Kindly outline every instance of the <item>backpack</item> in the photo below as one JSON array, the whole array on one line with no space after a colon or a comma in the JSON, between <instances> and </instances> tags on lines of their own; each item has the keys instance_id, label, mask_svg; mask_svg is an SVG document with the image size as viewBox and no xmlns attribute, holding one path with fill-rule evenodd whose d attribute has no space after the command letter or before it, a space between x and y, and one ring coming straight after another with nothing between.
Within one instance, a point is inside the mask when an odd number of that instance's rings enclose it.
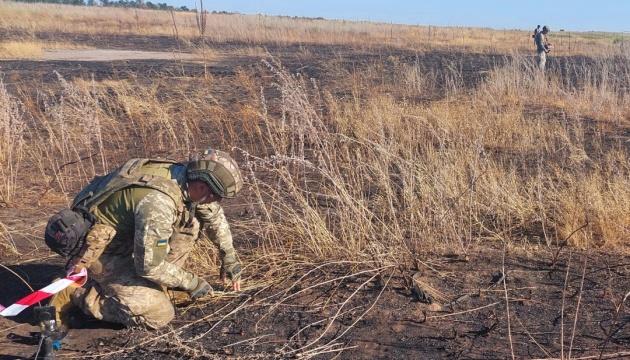
<instances>
[{"instance_id":1,"label":"backpack","mask_svg":"<svg viewBox=\"0 0 630 360\"><path fill-rule=\"evenodd\" d=\"M535 39L537 34L541 31L541 27L539 24L534 30L532 37L534 39Z\"/></svg>"}]
</instances>

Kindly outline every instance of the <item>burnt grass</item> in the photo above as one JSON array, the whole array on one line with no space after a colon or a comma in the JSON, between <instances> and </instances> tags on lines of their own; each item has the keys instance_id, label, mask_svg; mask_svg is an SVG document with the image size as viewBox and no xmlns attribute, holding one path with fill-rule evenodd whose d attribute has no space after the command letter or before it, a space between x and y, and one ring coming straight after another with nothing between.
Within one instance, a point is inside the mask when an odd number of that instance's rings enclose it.
<instances>
[{"instance_id":1,"label":"burnt grass","mask_svg":"<svg viewBox=\"0 0 630 360\"><path fill-rule=\"evenodd\" d=\"M439 77L454 71L461 72L460 83L470 87L478 83L489 70L506 62L507 57L499 54L480 54L439 51L425 52L386 47L359 48L342 45L260 43L252 44L236 41L207 43L208 48L215 51L228 53L238 50L256 47L274 57L293 72L299 72L307 77L325 81L327 77L332 77L330 66L331 59L338 59L333 63L337 68L347 72L358 71L368 65L376 63L387 63L391 57L399 58L402 63L419 64L427 73L436 73ZM123 79L141 77L197 77L204 74L204 64L200 63L152 60L115 61L103 63L76 61L48 61L6 60L0 62L0 72L5 78L5 83L41 82L46 83L58 81L57 73L67 80L77 78L102 80L107 79ZM26 36L43 41L65 41L98 48L141 51L164 51L168 52L187 51L199 46L199 39L184 43L170 36L145 36L102 34L82 34L41 32L33 34L28 34L17 31L0 31L0 36L8 40L18 40ZM240 66L246 67L258 64L261 57L253 56L232 57L227 61L210 62L208 72L214 76L229 76L234 74L233 70ZM396 69L390 67L383 69L385 76Z\"/></svg>"},{"instance_id":2,"label":"burnt grass","mask_svg":"<svg viewBox=\"0 0 630 360\"><path fill-rule=\"evenodd\" d=\"M254 48L259 55L232 55L204 64L200 62L153 60L127 60L104 62L70 61L0 60L0 76L9 86L50 84L56 82L60 76L67 80L78 78L90 80L185 77L197 78L206 74L220 78L233 76L236 69L251 69L259 67L261 58L272 57L292 72L326 83L353 72L359 72L375 64L381 64L379 79L375 79L374 85L384 81L397 81L392 74L398 70L397 64L415 65L423 73L432 75L437 87L418 101L441 99L451 82L454 86L472 89L483 80L492 69L503 66L511 60L510 55L437 50L432 51L407 49L385 46L379 47L371 46L361 47L341 45L312 44L252 43L238 41L206 42L209 49L220 54L226 54ZM37 32L33 34L17 31L0 30L0 37L9 40L17 40L27 37L43 41L64 41L97 48L142 51L189 52L201 45L201 39L182 41L170 36L155 35L151 36L104 34L78 34L58 32ZM574 87L585 86L584 81L599 82L603 66L609 76L605 79L621 90L630 88L630 65L626 59L614 57L603 60L582 56L552 56L548 58L548 71L558 74ZM531 55L532 65L536 61Z\"/></svg>"},{"instance_id":3,"label":"burnt grass","mask_svg":"<svg viewBox=\"0 0 630 360\"><path fill-rule=\"evenodd\" d=\"M200 358L276 358L306 356L325 359L337 356L341 358L492 359L518 358L548 358L570 353L572 357L628 354L630 343L630 258L625 255L532 244L506 250L498 243L479 245L466 255L431 253L419 255L415 265L406 264L376 272L370 270L375 264L304 266L267 287L256 287L236 297L222 297L199 303L178 306L176 318L169 328L157 331L138 329L117 329L108 324L86 319L83 328L70 331L60 356L95 356L115 359ZM438 82L457 71L459 83L472 90L494 67L505 65L510 60L508 56L447 52L418 52L390 48L354 49L338 46L260 44L293 73L298 72L333 87L340 97L348 90L334 81L338 72L353 72L381 62L383 78L391 77L397 62L420 65L426 72L437 74ZM161 79L204 76L204 64L155 60L105 62L51 61L0 61L0 75L10 90L28 91L57 82L59 76L67 79ZM18 257L0 253L0 262L27 279L35 287L44 286L58 274L63 264L33 242L38 235L31 227L14 225L26 231L16 232L14 239L24 256ZM170 37L89 36L55 33L55 40L73 41L91 46L134 50L171 51L179 45ZM33 344L23 339L36 329L27 312L17 319L0 319L0 359L30 356L34 351ZM242 68L264 76L259 56L224 57L209 64L206 70L217 79L232 80ZM4 208L0 205L0 222L5 224L42 223L51 209L19 210ZM8 305L25 294L24 286L5 270L0 268L0 303ZM417 272L446 298L432 306L419 300L412 290L412 276ZM549 66L577 78L580 71L596 65L593 60L581 57L551 58ZM247 46L239 43L222 43L209 46L225 52ZM245 283L269 280L261 273L246 273ZM429 101L442 97L445 88L438 87L430 97L414 100ZM226 88L224 101L237 104L239 96ZM504 267L508 302L503 282L491 286ZM41 40L54 35L36 34ZM238 215L228 210L228 219Z\"/></svg>"},{"instance_id":4,"label":"burnt grass","mask_svg":"<svg viewBox=\"0 0 630 360\"><path fill-rule=\"evenodd\" d=\"M179 316L172 329L150 334L142 331L127 330L105 341L94 341L99 354L111 353L111 358L129 358L184 357L196 355L202 358L221 357L295 357L311 349L324 346L310 354L318 358L331 358L339 352L318 353L346 347L338 358L417 358L505 359L511 357L508 322L515 356L519 358L546 358L560 354L562 346L575 357L623 352L630 348L630 317L622 302L630 277L630 262L628 258L601 253L585 253L563 249L556 253L538 254L515 251L506 253L503 265L503 249L491 246L462 257L445 255L427 255L419 269L392 269L371 280L372 272L335 281L308 289L308 287L359 272L360 268L336 265L325 266L297 282L301 273L270 289L249 292L231 301L214 301L189 310ZM435 287L448 294L450 299L463 299L449 306L442 303L443 310L431 311L428 305L417 300L409 286L409 278L418 270ZM510 321L506 316L506 301L502 282L491 287L504 265L509 299ZM195 353L195 348L202 348L204 352ZM180 331L176 329L192 323Z\"/></svg>"}]
</instances>

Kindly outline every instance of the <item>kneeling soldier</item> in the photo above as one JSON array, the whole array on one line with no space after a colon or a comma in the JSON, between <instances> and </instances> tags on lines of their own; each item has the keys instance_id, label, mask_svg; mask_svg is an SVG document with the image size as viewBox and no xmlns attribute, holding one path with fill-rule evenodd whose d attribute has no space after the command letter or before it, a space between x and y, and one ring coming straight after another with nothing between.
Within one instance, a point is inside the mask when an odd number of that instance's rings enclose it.
<instances>
[{"instance_id":1,"label":"kneeling soldier","mask_svg":"<svg viewBox=\"0 0 630 360\"><path fill-rule=\"evenodd\" d=\"M212 292L212 288L205 280L183 268L201 228L218 247L222 259L221 274L223 281L231 280L234 291L240 291L241 264L233 247L230 229L220 204L221 198L232 198L240 191L243 181L236 162L224 151L207 150L195 160L185 163L178 163L165 160L132 159L116 170L104 176L95 178L74 199L71 210L64 210L89 222L86 235L72 233L67 229L81 229L59 214L50 220L46 230L46 241L53 250L68 257L70 272L87 267L92 281L84 288L68 288L54 297L51 302L57 309L59 318L62 322L70 307L77 306L86 314L98 319L130 326L141 325L158 329L168 324L174 317L174 309L166 290L175 289L187 292L193 300Z\"/></svg>"}]
</instances>

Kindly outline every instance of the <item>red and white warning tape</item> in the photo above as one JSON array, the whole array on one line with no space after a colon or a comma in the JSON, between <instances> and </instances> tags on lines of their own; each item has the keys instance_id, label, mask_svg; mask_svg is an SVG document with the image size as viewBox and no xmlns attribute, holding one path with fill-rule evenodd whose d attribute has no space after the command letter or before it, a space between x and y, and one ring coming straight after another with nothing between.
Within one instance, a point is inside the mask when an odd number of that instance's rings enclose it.
<instances>
[{"instance_id":1,"label":"red and white warning tape","mask_svg":"<svg viewBox=\"0 0 630 360\"><path fill-rule=\"evenodd\" d=\"M60 279L45 287L40 290L34 292L19 300L15 303L5 308L0 304L0 316L8 317L17 315L30 306L48 298L72 285L79 286L83 286L87 280L87 269L82 269L77 273L72 273L62 279Z\"/></svg>"}]
</instances>

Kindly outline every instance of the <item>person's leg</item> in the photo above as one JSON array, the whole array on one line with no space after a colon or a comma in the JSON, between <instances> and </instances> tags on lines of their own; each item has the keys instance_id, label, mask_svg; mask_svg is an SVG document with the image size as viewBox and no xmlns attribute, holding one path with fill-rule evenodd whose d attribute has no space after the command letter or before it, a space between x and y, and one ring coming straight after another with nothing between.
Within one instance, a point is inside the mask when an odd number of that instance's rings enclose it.
<instances>
[{"instance_id":1,"label":"person's leg","mask_svg":"<svg viewBox=\"0 0 630 360\"><path fill-rule=\"evenodd\" d=\"M98 319L129 326L143 325L155 329L166 326L174 317L174 309L168 297L164 291L149 281L138 277L125 277L116 282L105 285L99 284L86 289L82 292L74 292L73 302L81 308L83 312Z\"/></svg>"},{"instance_id":2,"label":"person's leg","mask_svg":"<svg viewBox=\"0 0 630 360\"><path fill-rule=\"evenodd\" d=\"M105 268L111 268L111 264L116 266L117 271L108 273L105 277L97 281L93 285L72 294L72 301L85 313L97 319L122 324L126 326L142 325L156 329L166 325L174 318L174 309L169 298L162 287L150 281L136 275L133 260L128 258L124 259L105 259Z\"/></svg>"},{"instance_id":3,"label":"person's leg","mask_svg":"<svg viewBox=\"0 0 630 360\"><path fill-rule=\"evenodd\" d=\"M95 224L90 230L86 236L85 244L81 254L69 260L70 266L88 267L90 276L102 273L102 267L99 260L105 248L110 244L117 231L113 227L103 224ZM81 292L82 288L72 285L62 291L56 294L50 299L49 304L55 307L57 320L60 326L66 325L73 307L72 297L73 293L77 291Z\"/></svg>"},{"instance_id":4,"label":"person's leg","mask_svg":"<svg viewBox=\"0 0 630 360\"><path fill-rule=\"evenodd\" d=\"M542 51L538 53L539 61L539 69L544 72L545 71L546 61L546 53L543 51Z\"/></svg>"},{"instance_id":5,"label":"person's leg","mask_svg":"<svg viewBox=\"0 0 630 360\"><path fill-rule=\"evenodd\" d=\"M73 302L81 308L83 312L98 319L122 324L127 326L144 325L153 328L160 328L169 323L174 317L174 309L169 297L162 287L135 274L135 268L132 258L105 254L100 257L90 269L97 273L96 285L73 294ZM193 248L199 233L199 222L194 218L190 227L176 230L169 241L170 248L167 261L183 267Z\"/></svg>"}]
</instances>

